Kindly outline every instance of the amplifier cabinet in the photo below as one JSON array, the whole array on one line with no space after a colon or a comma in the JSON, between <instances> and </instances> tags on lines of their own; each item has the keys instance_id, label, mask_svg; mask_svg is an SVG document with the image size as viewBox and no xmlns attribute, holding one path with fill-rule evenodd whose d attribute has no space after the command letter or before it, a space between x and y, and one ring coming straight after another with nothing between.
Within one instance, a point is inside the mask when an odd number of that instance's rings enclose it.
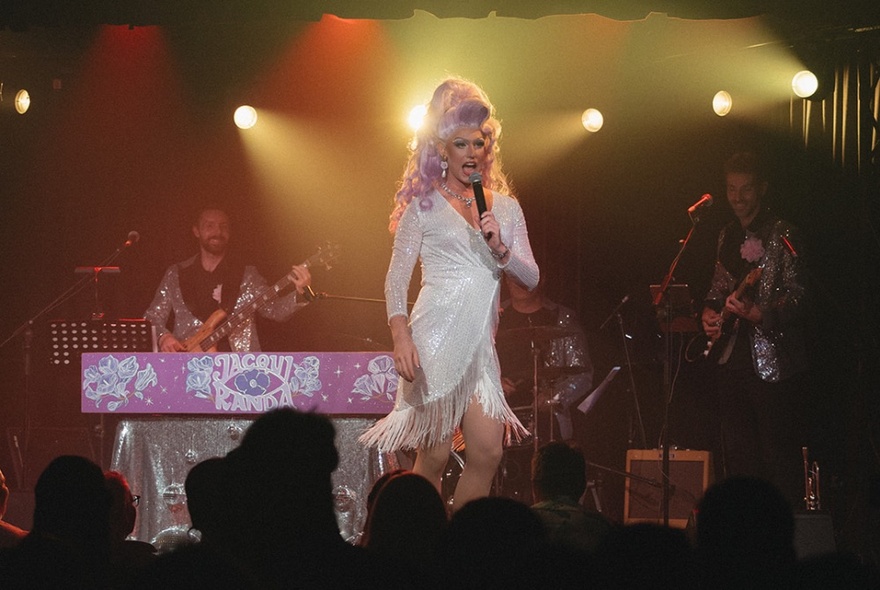
<instances>
[{"instance_id":1,"label":"amplifier cabinet","mask_svg":"<svg viewBox=\"0 0 880 590\"><path fill-rule=\"evenodd\" d=\"M626 477L624 512L624 523L628 524L640 522L663 523L663 498L662 449L632 449L627 451L626 471L635 477ZM692 512L703 493L712 482L713 476L712 454L708 451L676 449L669 451L669 526L677 528L686 528Z\"/></svg>"}]
</instances>

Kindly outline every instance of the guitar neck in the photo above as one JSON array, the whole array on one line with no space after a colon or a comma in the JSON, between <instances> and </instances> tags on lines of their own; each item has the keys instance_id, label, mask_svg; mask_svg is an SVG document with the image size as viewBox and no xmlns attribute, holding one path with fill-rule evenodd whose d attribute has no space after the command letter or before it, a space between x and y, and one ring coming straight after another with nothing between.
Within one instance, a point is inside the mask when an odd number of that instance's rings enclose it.
<instances>
[{"instance_id":1,"label":"guitar neck","mask_svg":"<svg viewBox=\"0 0 880 590\"><path fill-rule=\"evenodd\" d=\"M216 327L213 332L200 341L201 350L208 350L227 337L240 326L261 307L277 299L279 293L295 282L289 272L272 285L262 291L242 308L230 315ZM322 253L318 252L299 265L308 268L312 266L316 260L320 260Z\"/></svg>"}]
</instances>

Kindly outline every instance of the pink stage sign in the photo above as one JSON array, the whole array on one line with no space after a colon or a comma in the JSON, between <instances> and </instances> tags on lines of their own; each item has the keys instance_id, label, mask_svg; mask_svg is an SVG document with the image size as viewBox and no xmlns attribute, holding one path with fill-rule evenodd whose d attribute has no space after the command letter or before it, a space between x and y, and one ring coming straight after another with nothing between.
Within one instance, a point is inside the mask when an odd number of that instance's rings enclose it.
<instances>
[{"instance_id":1,"label":"pink stage sign","mask_svg":"<svg viewBox=\"0 0 880 590\"><path fill-rule=\"evenodd\" d=\"M154 414L259 414L281 406L328 414L351 415L384 415L392 410L398 381L392 357L387 353L374 352L276 353L133 353L116 352L82 353L82 409L83 413Z\"/></svg>"}]
</instances>

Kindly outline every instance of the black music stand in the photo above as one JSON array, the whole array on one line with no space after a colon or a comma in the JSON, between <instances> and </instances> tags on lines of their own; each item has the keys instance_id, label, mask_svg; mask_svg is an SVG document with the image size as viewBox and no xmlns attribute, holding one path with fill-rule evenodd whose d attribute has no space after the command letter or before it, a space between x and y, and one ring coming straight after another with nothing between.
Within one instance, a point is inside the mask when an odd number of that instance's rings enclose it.
<instances>
[{"instance_id":1,"label":"black music stand","mask_svg":"<svg viewBox=\"0 0 880 590\"><path fill-rule=\"evenodd\" d=\"M47 322L48 360L52 367L65 367L74 366L81 369L81 354L85 352L155 352L155 332L150 322L146 318L108 320L101 319L79 320L55 320ZM97 433L100 445L99 463L104 469L105 414L100 412ZM25 440L27 445L30 433L26 433ZM30 425L30 420L26 418L26 423Z\"/></svg>"},{"instance_id":2,"label":"black music stand","mask_svg":"<svg viewBox=\"0 0 880 590\"><path fill-rule=\"evenodd\" d=\"M121 351L132 352L155 352L155 340L151 323L144 319L131 319L101 320L56 320L48 322L48 332L50 352L48 361L55 366L79 365L81 352Z\"/></svg>"}]
</instances>

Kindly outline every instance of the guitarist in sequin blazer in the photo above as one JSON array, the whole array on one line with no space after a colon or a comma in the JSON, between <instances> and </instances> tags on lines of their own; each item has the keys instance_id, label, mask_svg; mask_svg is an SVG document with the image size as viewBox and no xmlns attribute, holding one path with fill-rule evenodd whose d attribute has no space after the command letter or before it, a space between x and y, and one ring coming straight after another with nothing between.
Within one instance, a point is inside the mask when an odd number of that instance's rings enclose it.
<instances>
[{"instance_id":1,"label":"guitarist in sequin blazer","mask_svg":"<svg viewBox=\"0 0 880 590\"><path fill-rule=\"evenodd\" d=\"M806 344L807 290L796 228L775 216L763 203L769 185L756 157L753 153L737 153L725 165L727 199L737 218L720 231L714 276L704 302L702 326L707 336L718 341L712 346L712 359L717 369L718 399L721 418L724 475L748 475L761 477L773 482L796 507L802 495L801 448L806 442L798 410L804 403L808 381ZM740 299L736 295L737 287L759 268L754 288L744 290Z\"/></svg>"},{"instance_id":2,"label":"guitarist in sequin blazer","mask_svg":"<svg viewBox=\"0 0 880 590\"><path fill-rule=\"evenodd\" d=\"M266 291L267 283L254 266L244 264L229 253L230 223L228 215L222 210L210 208L201 211L192 229L199 244L199 254L168 268L144 317L156 327L159 352L207 350L186 346L198 332L211 332L204 327L216 319L232 316L236 311L251 306L255 298ZM288 293L279 295L257 309L260 315L272 320L283 321L304 305L298 298L311 283L311 274L305 266L294 266L288 276L295 289ZM261 350L254 314L247 314L214 349L240 352Z\"/></svg>"}]
</instances>

